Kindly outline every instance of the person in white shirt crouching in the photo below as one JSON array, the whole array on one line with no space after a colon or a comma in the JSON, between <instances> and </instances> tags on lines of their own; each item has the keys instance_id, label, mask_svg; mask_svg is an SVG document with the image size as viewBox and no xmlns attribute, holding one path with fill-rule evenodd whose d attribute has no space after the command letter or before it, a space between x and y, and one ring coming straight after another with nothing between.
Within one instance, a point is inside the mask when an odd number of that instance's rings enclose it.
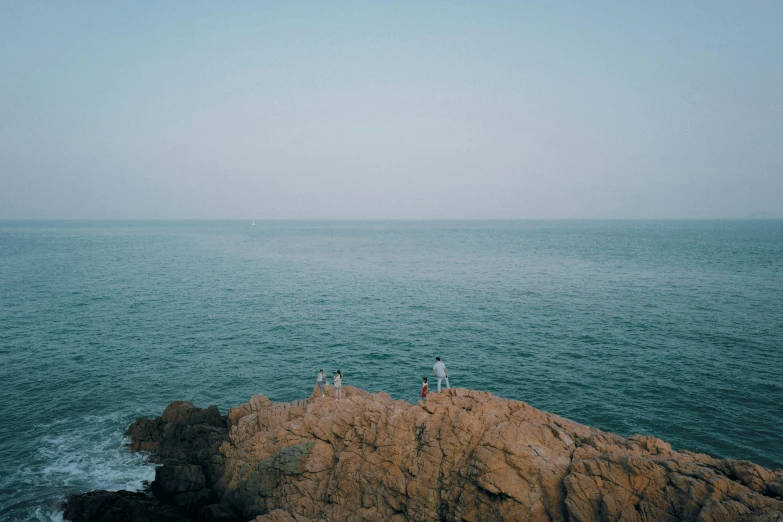
<instances>
[{"instance_id":1,"label":"person in white shirt crouching","mask_svg":"<svg viewBox=\"0 0 783 522\"><path fill-rule=\"evenodd\" d=\"M440 357L436 357L436 362L433 368L433 372L437 379L437 390L439 394L441 391L441 382L445 380L446 388L447 390L450 389L448 378L448 373L444 363L440 361Z\"/></svg>"}]
</instances>

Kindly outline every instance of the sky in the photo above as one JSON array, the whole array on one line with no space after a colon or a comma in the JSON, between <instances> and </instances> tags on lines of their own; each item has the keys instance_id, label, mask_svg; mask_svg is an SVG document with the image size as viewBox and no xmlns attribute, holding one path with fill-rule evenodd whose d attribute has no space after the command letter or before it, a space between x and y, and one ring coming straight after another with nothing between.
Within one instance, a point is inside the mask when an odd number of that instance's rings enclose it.
<instances>
[{"instance_id":1,"label":"sky","mask_svg":"<svg viewBox=\"0 0 783 522\"><path fill-rule=\"evenodd\" d=\"M783 3L777 0L616 2L200 2L42 2L0 2L0 219L618 219L783 217Z\"/></svg>"}]
</instances>

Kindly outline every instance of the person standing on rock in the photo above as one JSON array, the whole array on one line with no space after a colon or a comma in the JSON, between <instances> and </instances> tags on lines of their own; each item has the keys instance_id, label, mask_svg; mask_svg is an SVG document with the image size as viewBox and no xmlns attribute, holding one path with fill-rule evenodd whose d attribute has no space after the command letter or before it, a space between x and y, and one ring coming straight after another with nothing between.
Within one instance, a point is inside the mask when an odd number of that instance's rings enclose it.
<instances>
[{"instance_id":1,"label":"person standing on rock","mask_svg":"<svg viewBox=\"0 0 783 522\"><path fill-rule=\"evenodd\" d=\"M428 391L428 382L427 377L423 377L421 392L421 398L426 399Z\"/></svg>"},{"instance_id":2,"label":"person standing on rock","mask_svg":"<svg viewBox=\"0 0 783 522\"><path fill-rule=\"evenodd\" d=\"M325 393L324 393L326 381L326 376L323 370L322 369L318 371L316 382L319 388L321 393L321 397L325 397Z\"/></svg>"},{"instance_id":3,"label":"person standing on rock","mask_svg":"<svg viewBox=\"0 0 783 522\"><path fill-rule=\"evenodd\" d=\"M336 400L339 400L341 397L342 377L341 372L342 371L338 370L334 373L333 377L335 392Z\"/></svg>"},{"instance_id":4,"label":"person standing on rock","mask_svg":"<svg viewBox=\"0 0 783 522\"><path fill-rule=\"evenodd\" d=\"M433 372L437 379L437 390L439 394L441 391L441 384L444 379L445 381L447 390L450 389L448 378L448 373L444 363L441 362L440 357L436 357L436 362L433 368Z\"/></svg>"}]
</instances>

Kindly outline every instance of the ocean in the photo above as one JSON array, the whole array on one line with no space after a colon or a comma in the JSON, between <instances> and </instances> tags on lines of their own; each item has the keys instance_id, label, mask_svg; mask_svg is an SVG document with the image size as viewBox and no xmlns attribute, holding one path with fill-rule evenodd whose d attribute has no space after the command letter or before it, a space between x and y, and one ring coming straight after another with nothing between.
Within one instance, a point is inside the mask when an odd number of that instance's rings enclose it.
<instances>
[{"instance_id":1,"label":"ocean","mask_svg":"<svg viewBox=\"0 0 783 522\"><path fill-rule=\"evenodd\" d=\"M674 448L751 461L774 469L783 465L783 221L318 221L202 221L0 221L0 520L60 520L59 505L68 493L99 489L137 489L154 477L154 467L123 448L122 431L138 416L158 416L171 400L188 399L200 406L217 404L223 412L261 392L276 402L309 396L318 370L342 371L344 383L414 402L438 355L447 365L452 386L486 390L620 435L651 434L670 442Z\"/></svg>"}]
</instances>

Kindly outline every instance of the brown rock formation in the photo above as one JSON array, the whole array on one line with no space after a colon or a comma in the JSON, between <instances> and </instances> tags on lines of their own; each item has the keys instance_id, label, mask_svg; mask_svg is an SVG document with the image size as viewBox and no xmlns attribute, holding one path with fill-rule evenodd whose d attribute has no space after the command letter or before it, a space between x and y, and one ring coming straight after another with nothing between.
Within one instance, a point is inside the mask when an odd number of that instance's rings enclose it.
<instances>
[{"instance_id":1,"label":"brown rock formation","mask_svg":"<svg viewBox=\"0 0 783 522\"><path fill-rule=\"evenodd\" d=\"M308 519L345 520L576 520L580 521L691 520L783 520L783 504L778 497L783 476L747 462L723 461L687 452L673 452L668 444L656 438L637 436L626 439L537 410L521 402L504 400L483 392L455 389L413 406L382 393L374 395L347 386L345 401L314 396L308 405L273 405L241 418L230 430L229 440L220 447L227 466L219 483L230 503L249 516L280 509Z\"/></svg>"},{"instance_id":2,"label":"brown rock formation","mask_svg":"<svg viewBox=\"0 0 783 522\"><path fill-rule=\"evenodd\" d=\"M456 389L434 395L416 405L394 400L385 393L373 394L345 386L343 401L314 394L312 399L274 405L261 395L228 413L224 428L214 427L223 438L221 444L196 444L182 434L194 429L203 437L218 434L187 423L191 420L217 422L181 403L173 403L163 416L175 420L149 428L158 421L138 421L130 431L134 447L172 453L171 437L195 447L206 448L197 458L178 459L174 471L159 472L152 489L160 499L210 489L209 506L200 510L200 518L207 521L213 512L259 522L366 521L624 521L783 521L783 470L771 471L745 461L719 460L685 451L675 453L667 443L653 437L633 436L626 439L534 409L525 403L501 399L485 392ZM169 497L157 494L161 486Z\"/></svg>"}]
</instances>

